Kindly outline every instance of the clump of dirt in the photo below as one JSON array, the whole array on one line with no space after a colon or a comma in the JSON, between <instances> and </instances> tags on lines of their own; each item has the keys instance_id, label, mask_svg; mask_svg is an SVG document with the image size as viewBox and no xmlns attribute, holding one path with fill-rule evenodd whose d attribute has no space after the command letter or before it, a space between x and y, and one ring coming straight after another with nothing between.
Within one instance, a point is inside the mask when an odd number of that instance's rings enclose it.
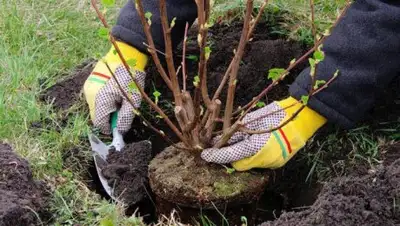
<instances>
[{"instance_id":1,"label":"clump of dirt","mask_svg":"<svg viewBox=\"0 0 400 226\"><path fill-rule=\"evenodd\" d=\"M363 176L350 176L337 178L332 181L325 184L315 203L309 208L299 212L287 212L282 214L277 220L262 224L263 226L276 225L367 225L396 225L400 223L400 209L398 203L400 196L400 158L387 165L383 164L375 171ZM400 148L396 150L400 153Z\"/></svg>"},{"instance_id":2,"label":"clump of dirt","mask_svg":"<svg viewBox=\"0 0 400 226\"><path fill-rule=\"evenodd\" d=\"M68 77L53 86L49 88L42 93L39 98L42 101L46 102L51 103L55 109L62 110L66 110L76 103L79 98L79 94L81 91L86 80L90 74L93 69L95 61L92 59L86 61L77 67L71 74L66 76Z\"/></svg>"},{"instance_id":3,"label":"clump of dirt","mask_svg":"<svg viewBox=\"0 0 400 226\"><path fill-rule=\"evenodd\" d=\"M47 221L50 217L50 212L48 212L48 196L47 189L44 183L34 180L28 162L15 154L9 145L0 142L0 221L0 225L4 226L27 225L38 225Z\"/></svg>"},{"instance_id":4,"label":"clump of dirt","mask_svg":"<svg viewBox=\"0 0 400 226\"><path fill-rule=\"evenodd\" d=\"M109 185L114 188L114 195L119 198L127 205L133 205L148 198L148 179L147 177L148 165L151 159L151 143L147 141L141 141L141 142L129 144L122 149L121 151L111 150L107 158L108 165L102 169L102 173L107 180Z\"/></svg>"},{"instance_id":5,"label":"clump of dirt","mask_svg":"<svg viewBox=\"0 0 400 226\"><path fill-rule=\"evenodd\" d=\"M243 172L231 172L220 165L208 163L200 159L200 157L186 151L182 151L172 146L167 148L159 154L150 162L149 169L149 173L150 185L158 200L162 200L176 204L182 207L187 207L196 208L198 213L199 209L207 210L218 208L223 208L228 204L233 207L245 204L250 204L258 199L263 191L268 180L268 175L265 171L257 172L253 171ZM173 209L163 209L158 206L158 211L165 214L169 214ZM186 218L187 212L183 211ZM238 213L235 214L237 219ZM157 203L162 206L163 204Z\"/></svg>"}]
</instances>

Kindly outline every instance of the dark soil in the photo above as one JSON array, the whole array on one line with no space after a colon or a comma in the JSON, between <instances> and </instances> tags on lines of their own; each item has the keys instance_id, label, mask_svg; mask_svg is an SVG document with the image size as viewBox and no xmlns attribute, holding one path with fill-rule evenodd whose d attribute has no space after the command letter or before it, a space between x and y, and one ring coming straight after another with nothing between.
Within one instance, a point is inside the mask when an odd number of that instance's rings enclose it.
<instances>
[{"instance_id":1,"label":"dark soil","mask_svg":"<svg viewBox=\"0 0 400 226\"><path fill-rule=\"evenodd\" d=\"M72 75L67 75L67 78L61 81L53 86L44 91L40 96L40 100L46 102L51 103L55 109L62 110L66 110L75 104L79 99L79 95L87 78L90 74L93 69L95 61L91 59L84 62L75 69L71 74Z\"/></svg>"},{"instance_id":2,"label":"dark soil","mask_svg":"<svg viewBox=\"0 0 400 226\"><path fill-rule=\"evenodd\" d=\"M107 180L109 185L114 188L114 195L123 201L127 205L133 205L147 198L148 182L147 176L148 166L151 159L151 143L146 141L129 144L123 148L120 152L114 150L110 150L110 153L107 158L108 165L101 171Z\"/></svg>"},{"instance_id":3,"label":"dark soil","mask_svg":"<svg viewBox=\"0 0 400 226\"><path fill-rule=\"evenodd\" d=\"M315 203L311 207L299 212L290 212L284 213L275 221L262 224L263 226L274 225L297 225L369 225L396 225L400 224L400 209L398 204L400 196L400 159L398 158L389 165L383 164L377 170L363 176L351 176L337 178L332 181L325 184ZM396 149L397 153L400 153L400 149L398 145L392 147Z\"/></svg>"},{"instance_id":4,"label":"dark soil","mask_svg":"<svg viewBox=\"0 0 400 226\"><path fill-rule=\"evenodd\" d=\"M257 172L252 171L246 172L238 172L228 173L226 169L220 165L214 164L210 164L187 152L183 151L171 146L166 149L152 160L149 167L149 176L151 188L159 200L163 200L171 203L172 202L180 206L181 211L185 213L185 217L190 217L183 207L189 207L206 210L224 209L225 205L228 204L232 207L236 207L240 205L255 203L263 191L268 180L268 175L265 171ZM160 206L164 201L160 201L157 206L158 212L168 215L173 209L164 209ZM236 218L240 220L240 215L236 212ZM198 211L194 217L198 216Z\"/></svg>"},{"instance_id":5,"label":"dark soil","mask_svg":"<svg viewBox=\"0 0 400 226\"><path fill-rule=\"evenodd\" d=\"M44 183L34 180L28 162L15 154L9 145L0 142L0 226L11 226L22 225L26 226L39 225L46 222L50 218L50 214L48 211L48 203L49 199L46 187Z\"/></svg>"}]
</instances>

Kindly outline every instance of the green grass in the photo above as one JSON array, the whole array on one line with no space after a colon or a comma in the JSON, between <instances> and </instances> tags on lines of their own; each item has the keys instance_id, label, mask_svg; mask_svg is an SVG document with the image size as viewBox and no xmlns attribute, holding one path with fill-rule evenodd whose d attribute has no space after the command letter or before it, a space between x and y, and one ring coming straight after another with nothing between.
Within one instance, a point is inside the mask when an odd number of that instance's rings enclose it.
<instances>
[{"instance_id":1,"label":"green grass","mask_svg":"<svg viewBox=\"0 0 400 226\"><path fill-rule=\"evenodd\" d=\"M88 115L84 112L72 110L67 125L60 131L55 130L62 112L53 112L49 106L37 101L38 94L45 88L50 86L84 60L90 58L98 58L108 50L109 44L98 36L97 32L100 24L88 2L77 0L49 0L45 1L23 0L0 0L0 136L0 140L10 143L17 152L30 161L35 177L45 181L50 185L53 194L51 208L54 215L52 225L137 225L138 217L122 217L123 208L108 202L88 189L80 177L79 167L72 167L63 163L63 153L71 147L79 146L87 149L86 135L88 131ZM285 32L293 38L308 43L311 36L309 28L307 0L275 0L267 11L284 16L281 25L285 28L276 32ZM354 144L353 157L373 164L377 159L376 152L380 139L363 129L352 131L349 136ZM342 6L344 1L317 1L317 22L320 31L334 20L336 10ZM322 162L322 156L342 141L334 133L328 142L320 145L321 150L307 156L315 171L320 173L327 169ZM214 19L228 11L242 7L240 1L216 0ZM53 127L39 131L30 130L30 123L44 119L52 121ZM117 8L108 11L109 20L115 20ZM81 154L89 161L91 152L87 151ZM40 85L39 80L46 80L45 85ZM170 219L163 219L166 223L175 222ZM394 132L388 136L399 136ZM121 1L117 1L120 6Z\"/></svg>"}]
</instances>

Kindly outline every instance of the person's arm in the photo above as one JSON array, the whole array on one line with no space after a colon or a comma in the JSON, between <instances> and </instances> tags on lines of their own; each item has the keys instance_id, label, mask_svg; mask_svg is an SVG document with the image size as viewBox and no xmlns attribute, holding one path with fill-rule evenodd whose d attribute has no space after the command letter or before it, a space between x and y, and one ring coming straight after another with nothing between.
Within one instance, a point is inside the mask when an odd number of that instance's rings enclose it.
<instances>
[{"instance_id":1,"label":"person's arm","mask_svg":"<svg viewBox=\"0 0 400 226\"><path fill-rule=\"evenodd\" d=\"M112 32L113 36L119 40L128 44L136 48L143 53L147 53L147 48L142 44L147 42L146 36L145 36L140 18L136 10L135 5L133 0L129 0L120 12L116 25L113 27ZM185 28L187 21L191 26L197 16L197 8L194 0L166 0L169 23L174 18L176 18L175 25L171 32L173 47L174 48L180 43L183 38ZM157 49L163 52L164 50L164 41L161 22L160 19L159 0L144 0L142 2L145 12L151 12L152 15L151 20L151 32Z\"/></svg>"},{"instance_id":2,"label":"person's arm","mask_svg":"<svg viewBox=\"0 0 400 226\"><path fill-rule=\"evenodd\" d=\"M400 1L367 0L355 1L338 25L323 44L323 50L326 56L324 61L318 64L317 79L328 81L337 69L341 72L334 82L326 89L311 98L308 103L311 108L328 119L328 122L336 124L346 129L351 128L366 116L367 112L372 108L377 98L388 85L400 72ZM293 97L300 99L302 95L307 95L310 83L309 69L305 69L299 76L290 88L290 92Z\"/></svg>"}]
</instances>

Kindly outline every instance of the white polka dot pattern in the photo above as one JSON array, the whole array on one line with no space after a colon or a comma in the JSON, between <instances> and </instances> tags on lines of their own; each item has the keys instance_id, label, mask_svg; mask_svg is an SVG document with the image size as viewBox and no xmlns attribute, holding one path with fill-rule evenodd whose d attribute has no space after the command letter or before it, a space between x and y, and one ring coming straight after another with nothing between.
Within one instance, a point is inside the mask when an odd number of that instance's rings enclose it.
<instances>
[{"instance_id":1,"label":"white polka dot pattern","mask_svg":"<svg viewBox=\"0 0 400 226\"><path fill-rule=\"evenodd\" d=\"M120 133L126 133L130 128L134 118L134 108L124 96L117 83L112 77L96 96L95 111L95 117L94 124L103 134L111 134L110 114L116 111L120 107L118 115L117 127ZM142 98L138 90L130 90L129 84L133 81L125 67L121 65L116 70L114 74L124 90L134 102L135 108L140 108ZM135 70L134 75L140 86L144 88L146 73Z\"/></svg>"},{"instance_id":2,"label":"white polka dot pattern","mask_svg":"<svg viewBox=\"0 0 400 226\"><path fill-rule=\"evenodd\" d=\"M204 150L201 155L203 159L207 161L221 164L225 164L237 161L255 155L266 143L270 137L271 133L258 134L252 135L246 134L242 132L236 132L228 142L229 146L219 149L215 149L213 148ZM254 130L267 130L279 126L282 121L286 115L285 111L281 109L279 105L275 102L270 104L247 115L243 120L244 123L249 122L264 115L271 114L266 117L255 121L247 125L247 128ZM218 139L218 136L214 141L215 143Z\"/></svg>"}]
</instances>

